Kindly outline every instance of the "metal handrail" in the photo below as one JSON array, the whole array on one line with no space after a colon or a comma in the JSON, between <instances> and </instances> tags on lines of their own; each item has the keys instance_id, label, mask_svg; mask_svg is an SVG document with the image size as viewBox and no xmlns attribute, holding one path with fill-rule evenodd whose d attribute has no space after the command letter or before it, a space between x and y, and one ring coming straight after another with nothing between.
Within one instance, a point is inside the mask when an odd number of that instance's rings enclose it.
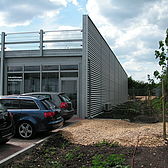
<instances>
[{"instance_id":1,"label":"metal handrail","mask_svg":"<svg viewBox=\"0 0 168 168\"><path fill-rule=\"evenodd\" d=\"M72 31L81 31L82 33L82 29L73 29L71 30L60 30L50 31L46 31L43 33L47 32L45 33L52 32L61 32L65 31L63 32Z\"/></svg>"},{"instance_id":2,"label":"metal handrail","mask_svg":"<svg viewBox=\"0 0 168 168\"><path fill-rule=\"evenodd\" d=\"M38 32L14 32L10 33L6 33L6 37L7 35L20 34L29 34L40 33Z\"/></svg>"},{"instance_id":3,"label":"metal handrail","mask_svg":"<svg viewBox=\"0 0 168 168\"><path fill-rule=\"evenodd\" d=\"M37 41L26 41L14 42L16 41L12 42L5 42L5 44L20 44L24 43L22 44L31 43L39 43L41 41L39 40ZM1 44L1 43L0 42L0 44Z\"/></svg>"},{"instance_id":4,"label":"metal handrail","mask_svg":"<svg viewBox=\"0 0 168 168\"><path fill-rule=\"evenodd\" d=\"M67 47L67 45L66 43L70 43L68 45L68 47L77 48L82 46L75 43L76 42L82 42L82 30L80 29L75 29L73 30L64 30L46 31L41 30L38 32L24 32L12 33L8 33L2 32L1 37L3 33L3 41L0 41L0 45L4 45L4 49L5 51L6 47L10 48L11 51L14 50L15 50L16 46L14 45L17 45L21 47L21 45L25 44L25 50L26 49L31 50L30 47L29 46L26 46L26 44L39 44L39 48L42 55L43 48L45 47L44 44L49 45L47 44L51 43L51 45L60 43L65 43L66 47ZM50 33L53 34L52 37L52 39ZM60 31L60 34L56 34L54 33L59 33ZM27 35L27 37L23 38L23 37ZM75 46L73 45L76 44ZM9 46L10 44L10 47Z\"/></svg>"}]
</instances>

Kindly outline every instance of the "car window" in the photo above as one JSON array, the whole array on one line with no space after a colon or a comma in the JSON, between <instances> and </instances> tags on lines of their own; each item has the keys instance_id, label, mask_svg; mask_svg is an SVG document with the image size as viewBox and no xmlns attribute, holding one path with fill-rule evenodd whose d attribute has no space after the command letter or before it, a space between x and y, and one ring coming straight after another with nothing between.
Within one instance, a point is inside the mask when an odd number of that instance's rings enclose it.
<instances>
[{"instance_id":1,"label":"car window","mask_svg":"<svg viewBox=\"0 0 168 168\"><path fill-rule=\"evenodd\" d=\"M40 95L46 98L49 98L51 101L51 96L48 94L42 94Z\"/></svg>"},{"instance_id":2,"label":"car window","mask_svg":"<svg viewBox=\"0 0 168 168\"><path fill-rule=\"evenodd\" d=\"M36 103L32 100L20 100L20 108L23 109L38 109L38 107Z\"/></svg>"},{"instance_id":3,"label":"car window","mask_svg":"<svg viewBox=\"0 0 168 168\"><path fill-rule=\"evenodd\" d=\"M60 106L59 105L61 102L61 100L58 95L54 94L52 94L52 101L56 106Z\"/></svg>"},{"instance_id":4,"label":"car window","mask_svg":"<svg viewBox=\"0 0 168 168\"><path fill-rule=\"evenodd\" d=\"M4 111L6 111L6 107L4 106L0 103L0 113Z\"/></svg>"},{"instance_id":5,"label":"car window","mask_svg":"<svg viewBox=\"0 0 168 168\"><path fill-rule=\"evenodd\" d=\"M67 94L59 94L60 99L64 102L69 102L70 100L68 96L65 95Z\"/></svg>"},{"instance_id":6,"label":"car window","mask_svg":"<svg viewBox=\"0 0 168 168\"><path fill-rule=\"evenodd\" d=\"M43 97L51 99L51 96L47 94L36 94L34 95L33 93L33 96L36 96Z\"/></svg>"},{"instance_id":7,"label":"car window","mask_svg":"<svg viewBox=\"0 0 168 168\"><path fill-rule=\"evenodd\" d=\"M3 109L4 109L4 107L0 102L0 110Z\"/></svg>"},{"instance_id":8,"label":"car window","mask_svg":"<svg viewBox=\"0 0 168 168\"><path fill-rule=\"evenodd\" d=\"M13 99L1 99L0 102L1 104L2 102L2 106L3 105L8 109L20 109L19 100Z\"/></svg>"},{"instance_id":9,"label":"car window","mask_svg":"<svg viewBox=\"0 0 168 168\"><path fill-rule=\"evenodd\" d=\"M51 109L52 107L52 106L49 102L49 101L45 99L46 100L41 100L42 103L47 110Z\"/></svg>"},{"instance_id":10,"label":"car window","mask_svg":"<svg viewBox=\"0 0 168 168\"><path fill-rule=\"evenodd\" d=\"M46 100L49 105L51 109L55 109L57 107L55 103L54 102L50 100Z\"/></svg>"}]
</instances>

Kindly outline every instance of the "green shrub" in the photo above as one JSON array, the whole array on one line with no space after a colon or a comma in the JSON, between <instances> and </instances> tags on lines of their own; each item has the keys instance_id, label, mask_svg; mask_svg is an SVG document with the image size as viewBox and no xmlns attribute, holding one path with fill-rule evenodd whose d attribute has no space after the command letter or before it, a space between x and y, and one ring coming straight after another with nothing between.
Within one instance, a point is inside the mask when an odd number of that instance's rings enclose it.
<instances>
[{"instance_id":1,"label":"green shrub","mask_svg":"<svg viewBox=\"0 0 168 168\"><path fill-rule=\"evenodd\" d=\"M77 146L75 149L69 151L65 156L66 160L71 160L75 158L76 157L75 153L79 150L80 150L80 147Z\"/></svg>"},{"instance_id":2,"label":"green shrub","mask_svg":"<svg viewBox=\"0 0 168 168\"><path fill-rule=\"evenodd\" d=\"M75 157L74 153L70 151L71 152L68 152L65 156L66 160L71 160Z\"/></svg>"},{"instance_id":3,"label":"green shrub","mask_svg":"<svg viewBox=\"0 0 168 168\"><path fill-rule=\"evenodd\" d=\"M152 100L151 101L151 105L153 108L157 113L162 113L162 99L160 98L156 98ZM167 115L168 113L168 103L167 101L165 105L166 111Z\"/></svg>"},{"instance_id":4,"label":"green shrub","mask_svg":"<svg viewBox=\"0 0 168 168\"><path fill-rule=\"evenodd\" d=\"M60 162L56 161L51 161L50 164L51 166L48 167L55 168L62 168L62 164Z\"/></svg>"},{"instance_id":5,"label":"green shrub","mask_svg":"<svg viewBox=\"0 0 168 168\"><path fill-rule=\"evenodd\" d=\"M118 168L131 168L131 167L127 165L127 166L123 163L125 162L124 155L120 154L112 154L106 157L101 154L97 155L96 155L91 159L93 159L92 162L92 167L90 168L111 168L109 167Z\"/></svg>"},{"instance_id":6,"label":"green shrub","mask_svg":"<svg viewBox=\"0 0 168 168\"><path fill-rule=\"evenodd\" d=\"M108 141L104 139L104 140L95 144L95 145L100 147L101 146L108 145L106 146L113 147L118 147L119 145L119 143L114 141L112 142L108 142Z\"/></svg>"}]
</instances>

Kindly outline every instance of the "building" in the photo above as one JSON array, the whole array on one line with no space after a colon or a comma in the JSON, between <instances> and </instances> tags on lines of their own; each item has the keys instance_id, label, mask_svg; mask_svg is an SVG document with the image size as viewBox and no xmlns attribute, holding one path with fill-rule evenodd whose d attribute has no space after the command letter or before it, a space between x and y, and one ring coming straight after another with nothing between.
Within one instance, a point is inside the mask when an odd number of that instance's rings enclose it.
<instances>
[{"instance_id":1,"label":"building","mask_svg":"<svg viewBox=\"0 0 168 168\"><path fill-rule=\"evenodd\" d=\"M127 75L114 54L88 15L83 15L83 25L81 30L70 30L48 31L33 32L11 33L6 33L2 32L1 37L1 44L0 85L0 95L12 94L16 94L39 91L54 91L58 92L62 91L66 92L73 101L77 112L77 115L82 118L91 118L102 112L105 105L115 105L127 101L128 93Z\"/></svg>"}]
</instances>

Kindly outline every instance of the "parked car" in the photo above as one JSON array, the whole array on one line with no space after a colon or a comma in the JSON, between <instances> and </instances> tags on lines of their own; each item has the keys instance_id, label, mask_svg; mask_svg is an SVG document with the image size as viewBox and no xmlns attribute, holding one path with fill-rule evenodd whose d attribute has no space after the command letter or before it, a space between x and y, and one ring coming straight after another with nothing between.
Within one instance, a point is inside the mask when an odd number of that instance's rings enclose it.
<instances>
[{"instance_id":1,"label":"parked car","mask_svg":"<svg viewBox=\"0 0 168 168\"><path fill-rule=\"evenodd\" d=\"M55 129L63 125L63 118L62 118L60 113L60 109L52 108L52 103L46 98L39 99L39 98L27 96L1 96L0 99L0 103L2 103L8 110L10 112L13 114L14 122L16 130L16 134L18 135L22 138L27 139L31 138L35 136L37 132L41 132L48 131Z\"/></svg>"},{"instance_id":2,"label":"parked car","mask_svg":"<svg viewBox=\"0 0 168 168\"><path fill-rule=\"evenodd\" d=\"M8 141L13 137L14 133L14 126L13 117L11 113L7 111L7 110L1 103L0 105L0 144L6 143Z\"/></svg>"},{"instance_id":3,"label":"parked car","mask_svg":"<svg viewBox=\"0 0 168 168\"><path fill-rule=\"evenodd\" d=\"M55 92L33 92L31 93L25 93L21 95L23 95L39 97L43 96L49 98L55 105L61 109L61 114L65 121L66 120L67 120L71 118L74 114L75 113L72 102L71 101L68 96L64 93L63 92L59 93Z\"/></svg>"}]
</instances>

